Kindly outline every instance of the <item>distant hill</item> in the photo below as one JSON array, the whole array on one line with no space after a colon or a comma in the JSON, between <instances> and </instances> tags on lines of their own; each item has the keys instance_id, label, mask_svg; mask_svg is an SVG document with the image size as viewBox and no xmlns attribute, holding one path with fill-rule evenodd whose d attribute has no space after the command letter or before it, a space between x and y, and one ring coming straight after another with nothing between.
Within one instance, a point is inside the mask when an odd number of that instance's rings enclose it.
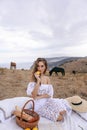
<instances>
[{"instance_id":1,"label":"distant hill","mask_svg":"<svg viewBox=\"0 0 87 130\"><path fill-rule=\"evenodd\" d=\"M64 68L66 72L70 72L75 71L79 73L87 73L87 57L83 57L85 58L80 58L76 60L70 61L63 64L60 66Z\"/></svg>"},{"instance_id":2,"label":"distant hill","mask_svg":"<svg viewBox=\"0 0 87 130\"><path fill-rule=\"evenodd\" d=\"M61 67L63 67L67 73L69 71L70 72L74 70L80 72L87 72L87 57L52 57L50 58L46 58L46 59L48 63L48 70L52 70L51 69L56 66ZM33 65L29 68L32 69Z\"/></svg>"},{"instance_id":3,"label":"distant hill","mask_svg":"<svg viewBox=\"0 0 87 130\"><path fill-rule=\"evenodd\" d=\"M46 58L46 59L48 63L48 68L49 70L56 66L61 66L66 69L67 72L69 70L70 71L74 69L78 71L78 70L82 71L85 70L81 68L85 68L86 70L87 66L86 63L87 65L87 57L49 57L51 58ZM16 63L17 65L17 69L31 69L33 66L33 62L27 62L25 63ZM0 68L10 68L10 63L6 63L8 64L0 64Z\"/></svg>"},{"instance_id":4,"label":"distant hill","mask_svg":"<svg viewBox=\"0 0 87 130\"><path fill-rule=\"evenodd\" d=\"M56 66L61 67L63 67L64 68L66 72L72 72L73 70L78 72L81 73L87 73L87 57L55 57L53 58L47 58L48 65L48 69L50 70L54 67Z\"/></svg>"},{"instance_id":5,"label":"distant hill","mask_svg":"<svg viewBox=\"0 0 87 130\"><path fill-rule=\"evenodd\" d=\"M56 66L60 66L68 62L70 62L80 59L82 59L82 57L56 57L52 58L46 58L48 63L48 66L49 70Z\"/></svg>"}]
</instances>

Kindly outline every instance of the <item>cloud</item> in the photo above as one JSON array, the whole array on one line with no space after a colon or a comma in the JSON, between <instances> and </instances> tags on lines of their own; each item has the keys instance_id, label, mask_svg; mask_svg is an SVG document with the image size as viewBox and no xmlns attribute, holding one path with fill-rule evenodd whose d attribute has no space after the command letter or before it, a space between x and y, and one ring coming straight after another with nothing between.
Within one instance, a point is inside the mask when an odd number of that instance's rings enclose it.
<instances>
[{"instance_id":1,"label":"cloud","mask_svg":"<svg viewBox=\"0 0 87 130\"><path fill-rule=\"evenodd\" d=\"M25 62L28 60L32 60L36 58L41 56L42 57L66 56L87 56L87 53L85 48L87 48L87 1L85 0L84 1L80 0L74 1L76 0L70 0L72 1L66 0L61 1L59 0L43 0L45 1L40 0L36 1L37 0L25 0L27 1L21 0L2 0L4 1L0 1L0 62L8 62L11 60L15 60L18 62ZM81 48L86 51L82 52Z\"/></svg>"}]
</instances>

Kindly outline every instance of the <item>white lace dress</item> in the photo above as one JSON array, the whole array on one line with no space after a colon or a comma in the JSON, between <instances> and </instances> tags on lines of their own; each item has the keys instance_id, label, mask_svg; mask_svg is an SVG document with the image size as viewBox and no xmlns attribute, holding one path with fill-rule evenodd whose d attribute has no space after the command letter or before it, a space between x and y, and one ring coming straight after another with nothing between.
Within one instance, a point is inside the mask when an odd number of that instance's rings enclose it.
<instances>
[{"instance_id":1,"label":"white lace dress","mask_svg":"<svg viewBox=\"0 0 87 130\"><path fill-rule=\"evenodd\" d=\"M58 117L60 111L65 110L68 112L66 113L70 113L71 109L68 103L65 99L53 98L53 86L50 84L41 84L41 85L38 92L39 95L43 94L47 94L51 96L51 98L47 98L39 99L35 100L35 111L42 116L54 121L56 121ZM31 82L28 84L27 91L27 95L31 96L32 91L33 91L35 84L35 82Z\"/></svg>"}]
</instances>

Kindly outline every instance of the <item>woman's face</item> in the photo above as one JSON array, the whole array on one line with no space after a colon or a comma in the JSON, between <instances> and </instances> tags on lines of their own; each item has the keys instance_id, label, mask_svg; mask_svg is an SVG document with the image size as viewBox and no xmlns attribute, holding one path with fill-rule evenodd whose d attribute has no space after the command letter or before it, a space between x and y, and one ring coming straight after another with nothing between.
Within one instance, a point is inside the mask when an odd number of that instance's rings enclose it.
<instances>
[{"instance_id":1,"label":"woman's face","mask_svg":"<svg viewBox=\"0 0 87 130\"><path fill-rule=\"evenodd\" d=\"M41 62L39 62L37 67L38 71L40 71L42 75L45 71L46 67L43 62L39 61Z\"/></svg>"}]
</instances>

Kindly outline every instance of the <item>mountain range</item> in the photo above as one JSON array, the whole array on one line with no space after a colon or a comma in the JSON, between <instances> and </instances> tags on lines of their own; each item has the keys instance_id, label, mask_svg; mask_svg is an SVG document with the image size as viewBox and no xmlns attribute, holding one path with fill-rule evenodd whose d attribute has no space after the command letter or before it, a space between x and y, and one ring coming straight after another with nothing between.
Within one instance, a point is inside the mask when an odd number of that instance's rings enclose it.
<instances>
[{"instance_id":1,"label":"mountain range","mask_svg":"<svg viewBox=\"0 0 87 130\"><path fill-rule=\"evenodd\" d=\"M56 66L60 66L66 63L78 60L79 59L86 59L87 61L87 56L85 57L54 57L46 58L48 64L48 68L49 70L54 67ZM17 69L31 69L33 65L33 62L26 62L24 63L16 63L17 65ZM2 63L4 64L0 64L0 68L10 68L10 63Z\"/></svg>"}]
</instances>

